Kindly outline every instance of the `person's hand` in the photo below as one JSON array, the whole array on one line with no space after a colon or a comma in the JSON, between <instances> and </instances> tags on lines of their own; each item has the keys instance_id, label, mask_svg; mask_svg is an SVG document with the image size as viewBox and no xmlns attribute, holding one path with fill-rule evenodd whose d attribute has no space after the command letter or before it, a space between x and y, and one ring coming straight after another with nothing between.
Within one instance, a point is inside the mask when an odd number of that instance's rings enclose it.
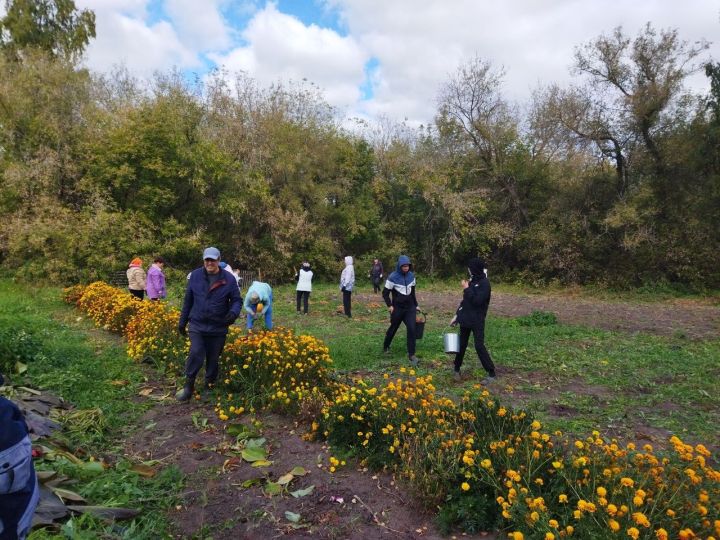
<instances>
[{"instance_id":1,"label":"person's hand","mask_svg":"<svg viewBox=\"0 0 720 540\"><path fill-rule=\"evenodd\" d=\"M229 312L225 317L225 323L228 325L232 325L236 318L232 312Z\"/></svg>"},{"instance_id":2,"label":"person's hand","mask_svg":"<svg viewBox=\"0 0 720 540\"><path fill-rule=\"evenodd\" d=\"M467 279L466 281L465 279L461 281L461 285L463 289L465 289L469 287L469 283Z\"/></svg>"},{"instance_id":3,"label":"person's hand","mask_svg":"<svg viewBox=\"0 0 720 540\"><path fill-rule=\"evenodd\" d=\"M187 336L187 333L186 326L182 325L179 325L178 328L178 332L183 336Z\"/></svg>"},{"instance_id":4,"label":"person's hand","mask_svg":"<svg viewBox=\"0 0 720 540\"><path fill-rule=\"evenodd\" d=\"M389 308L389 312L391 315L394 311L394 306L390 306Z\"/></svg>"},{"instance_id":5,"label":"person's hand","mask_svg":"<svg viewBox=\"0 0 720 540\"><path fill-rule=\"evenodd\" d=\"M457 324L457 316L453 316L453 317L450 322L450 326L456 326Z\"/></svg>"}]
</instances>

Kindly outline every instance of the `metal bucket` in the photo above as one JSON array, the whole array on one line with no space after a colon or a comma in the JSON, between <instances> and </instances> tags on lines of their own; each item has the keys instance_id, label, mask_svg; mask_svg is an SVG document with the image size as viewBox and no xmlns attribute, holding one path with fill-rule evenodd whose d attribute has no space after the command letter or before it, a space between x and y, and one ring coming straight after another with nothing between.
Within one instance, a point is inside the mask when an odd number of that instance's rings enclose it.
<instances>
[{"instance_id":1,"label":"metal bucket","mask_svg":"<svg viewBox=\"0 0 720 540\"><path fill-rule=\"evenodd\" d=\"M456 333L443 333L443 338L444 352L450 354L456 354L459 350L459 335Z\"/></svg>"},{"instance_id":2,"label":"metal bucket","mask_svg":"<svg viewBox=\"0 0 720 540\"><path fill-rule=\"evenodd\" d=\"M426 314L418 309L416 316L416 326L415 335L416 339L421 339L423 338L426 320ZM422 319L419 317L422 316Z\"/></svg>"}]
</instances>

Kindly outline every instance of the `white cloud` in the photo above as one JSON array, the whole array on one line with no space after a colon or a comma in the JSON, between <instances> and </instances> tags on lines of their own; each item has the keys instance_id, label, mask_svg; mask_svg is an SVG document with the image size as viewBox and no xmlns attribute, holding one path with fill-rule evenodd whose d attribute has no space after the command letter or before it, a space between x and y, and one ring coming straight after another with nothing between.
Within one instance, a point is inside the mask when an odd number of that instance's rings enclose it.
<instances>
[{"instance_id":1,"label":"white cloud","mask_svg":"<svg viewBox=\"0 0 720 540\"><path fill-rule=\"evenodd\" d=\"M196 0L167 0L164 6L183 44L196 51L225 50L231 43L229 30L222 16L217 0L204 0L200 2Z\"/></svg>"},{"instance_id":2,"label":"white cloud","mask_svg":"<svg viewBox=\"0 0 720 540\"><path fill-rule=\"evenodd\" d=\"M88 8L96 13L96 38L90 42L86 52L86 65L92 69L99 71L106 71L119 64L124 64L132 72L143 77L150 77L154 71L166 71L174 67L182 68L195 68L201 65L196 52L181 42L172 24L162 20L150 25L148 21L148 0L81 0L75 3L79 9Z\"/></svg>"},{"instance_id":3,"label":"white cloud","mask_svg":"<svg viewBox=\"0 0 720 540\"><path fill-rule=\"evenodd\" d=\"M374 98L361 106L371 117L380 112L402 119L406 117L417 123L431 121L435 110L435 100L440 86L460 63L477 55L506 70L506 92L507 98L524 101L539 83L567 84L571 79L569 68L572 62L574 48L620 25L633 37L648 20L657 28L678 28L681 39L692 41L717 35L720 28L720 8L715 0L686 0L681 3L671 3L661 0L646 0L629 3L618 0L556 0L541 2L534 0L515 0L510 3L472 0L432 0L420 3L414 0L326 0L327 4L336 9L350 33L380 64ZM689 81L696 90L707 89L707 81L700 76ZM720 49L717 44L713 47L714 57L720 56Z\"/></svg>"},{"instance_id":4,"label":"white cloud","mask_svg":"<svg viewBox=\"0 0 720 540\"><path fill-rule=\"evenodd\" d=\"M255 14L241 35L246 44L224 55L210 54L210 58L230 71L245 71L263 85L283 80L308 80L322 89L329 103L342 108L353 105L360 97L359 87L364 78L364 65L367 58L353 38L340 36L337 32L313 24L306 26L297 18L281 13L273 3L268 3L265 8Z\"/></svg>"}]
</instances>

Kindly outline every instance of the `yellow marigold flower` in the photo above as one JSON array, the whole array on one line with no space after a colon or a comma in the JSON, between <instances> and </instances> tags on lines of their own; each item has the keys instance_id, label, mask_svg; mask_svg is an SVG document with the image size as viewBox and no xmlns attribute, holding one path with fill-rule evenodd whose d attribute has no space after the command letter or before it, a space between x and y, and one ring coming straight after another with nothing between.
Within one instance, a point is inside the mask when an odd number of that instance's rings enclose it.
<instances>
[{"instance_id":1,"label":"yellow marigold flower","mask_svg":"<svg viewBox=\"0 0 720 540\"><path fill-rule=\"evenodd\" d=\"M545 540L555 540L555 536L554 534L550 532L546 532L545 536Z\"/></svg>"},{"instance_id":2,"label":"yellow marigold flower","mask_svg":"<svg viewBox=\"0 0 720 540\"><path fill-rule=\"evenodd\" d=\"M644 501L644 499L643 498L636 495L633 499L633 503L635 506L639 506L643 505Z\"/></svg>"},{"instance_id":3,"label":"yellow marigold flower","mask_svg":"<svg viewBox=\"0 0 720 540\"><path fill-rule=\"evenodd\" d=\"M497 415L501 417L503 417L506 415L507 411L504 407L500 407L497 412Z\"/></svg>"},{"instance_id":4,"label":"yellow marigold flower","mask_svg":"<svg viewBox=\"0 0 720 540\"><path fill-rule=\"evenodd\" d=\"M558 521L554 519L550 519L548 522L548 525L553 528L557 529L559 525Z\"/></svg>"},{"instance_id":5,"label":"yellow marigold flower","mask_svg":"<svg viewBox=\"0 0 720 540\"><path fill-rule=\"evenodd\" d=\"M632 514L632 518L635 523L641 526L646 527L650 527L650 523L647 517L641 512L636 512Z\"/></svg>"},{"instance_id":6,"label":"yellow marigold flower","mask_svg":"<svg viewBox=\"0 0 720 540\"><path fill-rule=\"evenodd\" d=\"M531 425L531 429L536 431L540 429L542 425L539 421L535 420L536 421L533 421Z\"/></svg>"},{"instance_id":7,"label":"yellow marigold flower","mask_svg":"<svg viewBox=\"0 0 720 540\"><path fill-rule=\"evenodd\" d=\"M480 464L482 465L480 466L486 469L487 469L491 468L492 464L490 459L483 459Z\"/></svg>"},{"instance_id":8,"label":"yellow marigold flower","mask_svg":"<svg viewBox=\"0 0 720 540\"><path fill-rule=\"evenodd\" d=\"M574 532L574 527L570 525L569 525L567 526L566 526L565 530L568 536L572 536L572 535Z\"/></svg>"},{"instance_id":9,"label":"yellow marigold flower","mask_svg":"<svg viewBox=\"0 0 720 540\"><path fill-rule=\"evenodd\" d=\"M562 462L558 461L556 461L552 462L552 464L555 469L561 469L563 466Z\"/></svg>"},{"instance_id":10,"label":"yellow marigold flower","mask_svg":"<svg viewBox=\"0 0 720 540\"><path fill-rule=\"evenodd\" d=\"M673 516L674 518L676 514L674 510L670 509L667 509L666 514L668 516L672 518Z\"/></svg>"},{"instance_id":11,"label":"yellow marigold flower","mask_svg":"<svg viewBox=\"0 0 720 540\"><path fill-rule=\"evenodd\" d=\"M533 511L530 515L530 520L534 523L538 521L539 519L539 514L537 511Z\"/></svg>"},{"instance_id":12,"label":"yellow marigold flower","mask_svg":"<svg viewBox=\"0 0 720 540\"><path fill-rule=\"evenodd\" d=\"M613 532L617 532L620 528L620 524L615 520L614 519L610 519L609 521L608 519L608 525Z\"/></svg>"},{"instance_id":13,"label":"yellow marigold flower","mask_svg":"<svg viewBox=\"0 0 720 540\"><path fill-rule=\"evenodd\" d=\"M668 533L664 528L660 528L655 531L656 538L659 540L668 540L669 536L668 537Z\"/></svg>"},{"instance_id":14,"label":"yellow marigold flower","mask_svg":"<svg viewBox=\"0 0 720 540\"><path fill-rule=\"evenodd\" d=\"M633 540L637 540L637 537L638 539L640 533L638 529L634 527L631 527L626 531L628 536L630 536Z\"/></svg>"},{"instance_id":15,"label":"yellow marigold flower","mask_svg":"<svg viewBox=\"0 0 720 540\"><path fill-rule=\"evenodd\" d=\"M568 502L568 498L567 495L563 494L560 494L558 498L559 502L562 503L566 503Z\"/></svg>"},{"instance_id":16,"label":"yellow marigold flower","mask_svg":"<svg viewBox=\"0 0 720 540\"><path fill-rule=\"evenodd\" d=\"M606 497L607 493L607 490L603 487L598 487L596 490L597 495L600 497Z\"/></svg>"},{"instance_id":17,"label":"yellow marigold flower","mask_svg":"<svg viewBox=\"0 0 720 540\"><path fill-rule=\"evenodd\" d=\"M465 482L464 481L461 485L461 489L464 491L469 491L470 487L469 483Z\"/></svg>"},{"instance_id":18,"label":"yellow marigold flower","mask_svg":"<svg viewBox=\"0 0 720 540\"><path fill-rule=\"evenodd\" d=\"M524 540L524 535L519 531L515 531L511 533L510 532L509 538L512 540Z\"/></svg>"},{"instance_id":19,"label":"yellow marigold flower","mask_svg":"<svg viewBox=\"0 0 720 540\"><path fill-rule=\"evenodd\" d=\"M575 447L578 449L582 449L584 448L584 444L582 441L576 440L574 443Z\"/></svg>"},{"instance_id":20,"label":"yellow marigold flower","mask_svg":"<svg viewBox=\"0 0 720 540\"><path fill-rule=\"evenodd\" d=\"M630 478L626 477L622 477L624 478L621 478L620 482L623 487L633 487L634 485L634 480Z\"/></svg>"},{"instance_id":21,"label":"yellow marigold flower","mask_svg":"<svg viewBox=\"0 0 720 540\"><path fill-rule=\"evenodd\" d=\"M582 511L580 510L576 510L572 512L575 519L581 519L582 515Z\"/></svg>"}]
</instances>

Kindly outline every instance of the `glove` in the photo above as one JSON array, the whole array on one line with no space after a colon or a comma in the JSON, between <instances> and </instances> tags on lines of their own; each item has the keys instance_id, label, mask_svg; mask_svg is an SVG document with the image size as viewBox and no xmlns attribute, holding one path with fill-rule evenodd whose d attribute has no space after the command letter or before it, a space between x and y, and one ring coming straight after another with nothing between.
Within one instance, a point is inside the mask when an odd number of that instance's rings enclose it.
<instances>
[{"instance_id":1,"label":"glove","mask_svg":"<svg viewBox=\"0 0 720 540\"><path fill-rule=\"evenodd\" d=\"M229 312L225 317L225 322L228 326L229 325L233 324L236 319L236 316L231 312Z\"/></svg>"},{"instance_id":2,"label":"glove","mask_svg":"<svg viewBox=\"0 0 720 540\"><path fill-rule=\"evenodd\" d=\"M182 325L178 326L178 332L183 336L187 336L187 332L186 327L187 326Z\"/></svg>"}]
</instances>

